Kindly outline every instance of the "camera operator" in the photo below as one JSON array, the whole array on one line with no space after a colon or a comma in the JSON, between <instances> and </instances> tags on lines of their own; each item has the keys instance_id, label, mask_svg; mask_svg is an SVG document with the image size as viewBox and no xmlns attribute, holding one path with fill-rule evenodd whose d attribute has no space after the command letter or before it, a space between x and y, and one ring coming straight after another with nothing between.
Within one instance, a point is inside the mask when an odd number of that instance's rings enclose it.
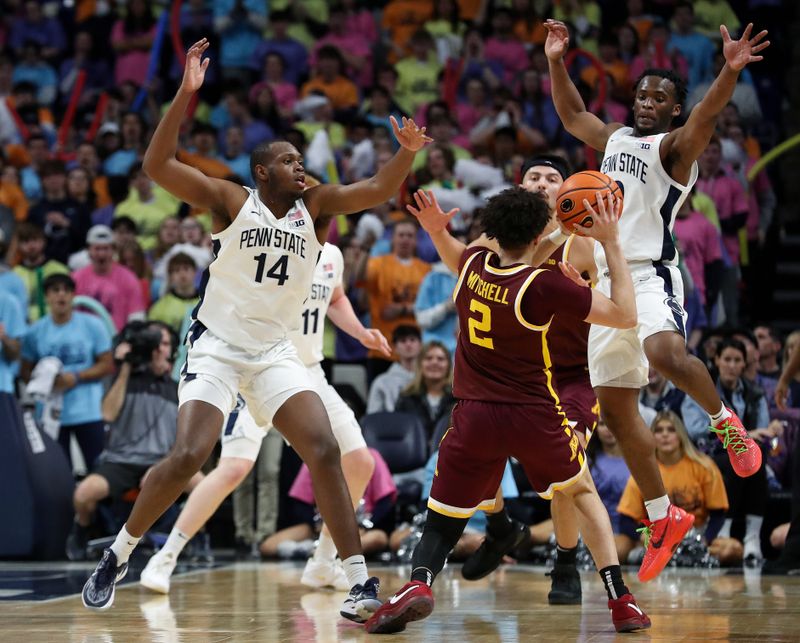
<instances>
[{"instance_id":1,"label":"camera operator","mask_svg":"<svg viewBox=\"0 0 800 643\"><path fill-rule=\"evenodd\" d=\"M76 488L73 497L76 521L67 543L67 555L71 560L85 559L88 534L97 503L106 498L119 499L130 489L139 488L149 468L165 456L175 442L178 410L177 385L171 377L172 362L177 343L175 333L161 322L131 322L120 332L120 341L115 350L115 359L120 365L116 379L103 398L102 405L103 419L109 424L108 443L98 459L98 464ZM190 482L190 488L202 478L202 473Z\"/></svg>"}]
</instances>

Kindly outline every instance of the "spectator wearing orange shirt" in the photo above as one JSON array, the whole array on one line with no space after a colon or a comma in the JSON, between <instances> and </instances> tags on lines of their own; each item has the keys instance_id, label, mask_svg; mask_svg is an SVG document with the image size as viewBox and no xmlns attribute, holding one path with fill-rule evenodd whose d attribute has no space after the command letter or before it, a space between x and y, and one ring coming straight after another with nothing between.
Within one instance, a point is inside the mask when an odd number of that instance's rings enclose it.
<instances>
[{"instance_id":1,"label":"spectator wearing orange shirt","mask_svg":"<svg viewBox=\"0 0 800 643\"><path fill-rule=\"evenodd\" d=\"M417 232L417 226L413 220L406 219L396 222L393 230L390 254L369 258L366 268L366 289L369 297L370 313L373 326L386 336L391 336L396 327L403 324L416 325L414 303L423 278L431 269L430 265L415 256ZM367 367L370 380L387 369L393 363L381 357L377 351L368 352Z\"/></svg>"},{"instance_id":2,"label":"spectator wearing orange shirt","mask_svg":"<svg viewBox=\"0 0 800 643\"><path fill-rule=\"evenodd\" d=\"M357 107L359 99L358 90L355 84L343 75L344 62L341 54L337 48L332 46L323 46L317 52L317 63L314 77L303 85L300 96L305 97L316 90L325 94L331 102L334 110L339 111L352 109Z\"/></svg>"}]
</instances>

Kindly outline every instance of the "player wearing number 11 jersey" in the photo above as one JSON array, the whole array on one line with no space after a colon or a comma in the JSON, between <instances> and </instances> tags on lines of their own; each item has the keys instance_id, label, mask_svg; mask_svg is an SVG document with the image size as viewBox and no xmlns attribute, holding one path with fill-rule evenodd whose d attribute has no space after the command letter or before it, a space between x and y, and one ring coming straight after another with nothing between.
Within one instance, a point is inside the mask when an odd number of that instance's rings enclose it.
<instances>
[{"instance_id":1,"label":"player wearing number 11 jersey","mask_svg":"<svg viewBox=\"0 0 800 643\"><path fill-rule=\"evenodd\" d=\"M430 195L419 193L415 196L419 209L412 210L433 240L443 262L460 274L453 294L460 322L454 374L454 394L459 400L452 414L453 425L442 439L428 505L428 515L421 539L412 556L411 581L379 608L366 624L368 632L387 633L403 630L407 622L427 617L434 607L430 587L471 516L478 510L492 510L508 456L518 459L536 492L547 499L557 490L573 497L581 531L599 570L618 566L613 542L587 526L600 498L591 492L592 484L581 444L563 412L553 381L547 334L554 317L564 317L623 328L634 326L636 317L633 287L618 241L616 216L618 204L601 202L591 234L606 247L613 287L609 297L575 283L558 272L529 267L536 244L551 216L546 200L518 186L491 198L483 213L484 235L465 250L443 227L456 211L443 215ZM615 623L621 631L649 627L650 623L621 581L618 586L627 616L625 623ZM495 239L500 251L489 250L487 239Z\"/></svg>"}]
</instances>

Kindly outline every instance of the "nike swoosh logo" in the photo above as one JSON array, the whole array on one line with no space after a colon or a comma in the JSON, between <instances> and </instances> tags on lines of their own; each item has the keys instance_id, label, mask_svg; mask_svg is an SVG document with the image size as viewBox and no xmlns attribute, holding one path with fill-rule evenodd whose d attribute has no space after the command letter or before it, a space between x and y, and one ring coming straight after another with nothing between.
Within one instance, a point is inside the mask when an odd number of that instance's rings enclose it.
<instances>
[{"instance_id":1,"label":"nike swoosh logo","mask_svg":"<svg viewBox=\"0 0 800 643\"><path fill-rule=\"evenodd\" d=\"M389 600L389 604L395 604L407 594L413 591L419 587L418 585L413 585L415 586L410 587L404 591L391 597Z\"/></svg>"},{"instance_id":2,"label":"nike swoosh logo","mask_svg":"<svg viewBox=\"0 0 800 643\"><path fill-rule=\"evenodd\" d=\"M639 609L637 605L630 603L625 604L630 608L636 611L640 616L644 616L644 615L640 608Z\"/></svg>"}]
</instances>

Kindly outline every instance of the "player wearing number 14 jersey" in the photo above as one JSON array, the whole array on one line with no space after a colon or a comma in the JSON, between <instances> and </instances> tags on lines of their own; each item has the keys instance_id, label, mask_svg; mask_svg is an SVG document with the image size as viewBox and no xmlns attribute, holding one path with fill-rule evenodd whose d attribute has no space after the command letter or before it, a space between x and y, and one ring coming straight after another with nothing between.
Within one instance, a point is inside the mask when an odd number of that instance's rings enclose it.
<instances>
[{"instance_id":1,"label":"player wearing number 14 jersey","mask_svg":"<svg viewBox=\"0 0 800 643\"><path fill-rule=\"evenodd\" d=\"M403 128L392 118L393 131L400 145L396 154L371 178L348 185L306 185L302 155L287 141L258 144L251 154L251 172L257 188L251 191L229 181L209 177L176 159L179 131L186 109L203 83L210 59L202 59L210 43L204 38L188 49L183 78L175 97L154 132L143 161L144 171L157 183L187 204L211 213L215 257L202 282L203 295L188 335L187 367L180 381L177 439L168 456L150 471L127 521L85 585L81 597L86 608L109 609L113 603L116 583L126 575L128 558L147 529L176 500L187 482L208 458L218 438L223 419L233 409L240 392L258 426L272 425L290 442L307 465L314 485L316 502L342 560L342 566L351 590L340 613L347 618L362 622L378 607L378 579L368 575L351 500L341 467L339 451L326 410L287 333L298 326L320 252L333 216L365 210L388 200L398 190L410 170L416 152L431 140L412 120L403 119Z\"/></svg>"},{"instance_id":2,"label":"player wearing number 14 jersey","mask_svg":"<svg viewBox=\"0 0 800 643\"><path fill-rule=\"evenodd\" d=\"M466 249L445 230L446 223L455 212L444 215L430 194L415 194L419 209L411 209L432 238L442 260L460 274L453 294L460 322L454 374L454 395L459 399L452 416L453 424L441 441L423 535L412 556L410 582L379 608L366 624L368 632L385 633L401 631L408 622L425 618L433 609L432 583L475 511L495 509L495 497L508 456L518 459L537 494L549 499L558 490L573 497L582 533L598 567L619 573L613 541L588 528L599 498L593 493L581 443L565 417L553 381L547 333L554 317L564 317L625 328L635 324L636 315L632 282L618 242L616 216L618 204L601 202L591 233L607 250L613 287L609 297L575 283L558 272L533 268L529 266L538 239L551 217L546 200L517 186L490 199L483 213L484 235ZM650 623L618 576L620 596L625 596L626 623L614 623L625 630L649 627ZM487 248L487 239L495 239L500 251Z\"/></svg>"}]
</instances>

